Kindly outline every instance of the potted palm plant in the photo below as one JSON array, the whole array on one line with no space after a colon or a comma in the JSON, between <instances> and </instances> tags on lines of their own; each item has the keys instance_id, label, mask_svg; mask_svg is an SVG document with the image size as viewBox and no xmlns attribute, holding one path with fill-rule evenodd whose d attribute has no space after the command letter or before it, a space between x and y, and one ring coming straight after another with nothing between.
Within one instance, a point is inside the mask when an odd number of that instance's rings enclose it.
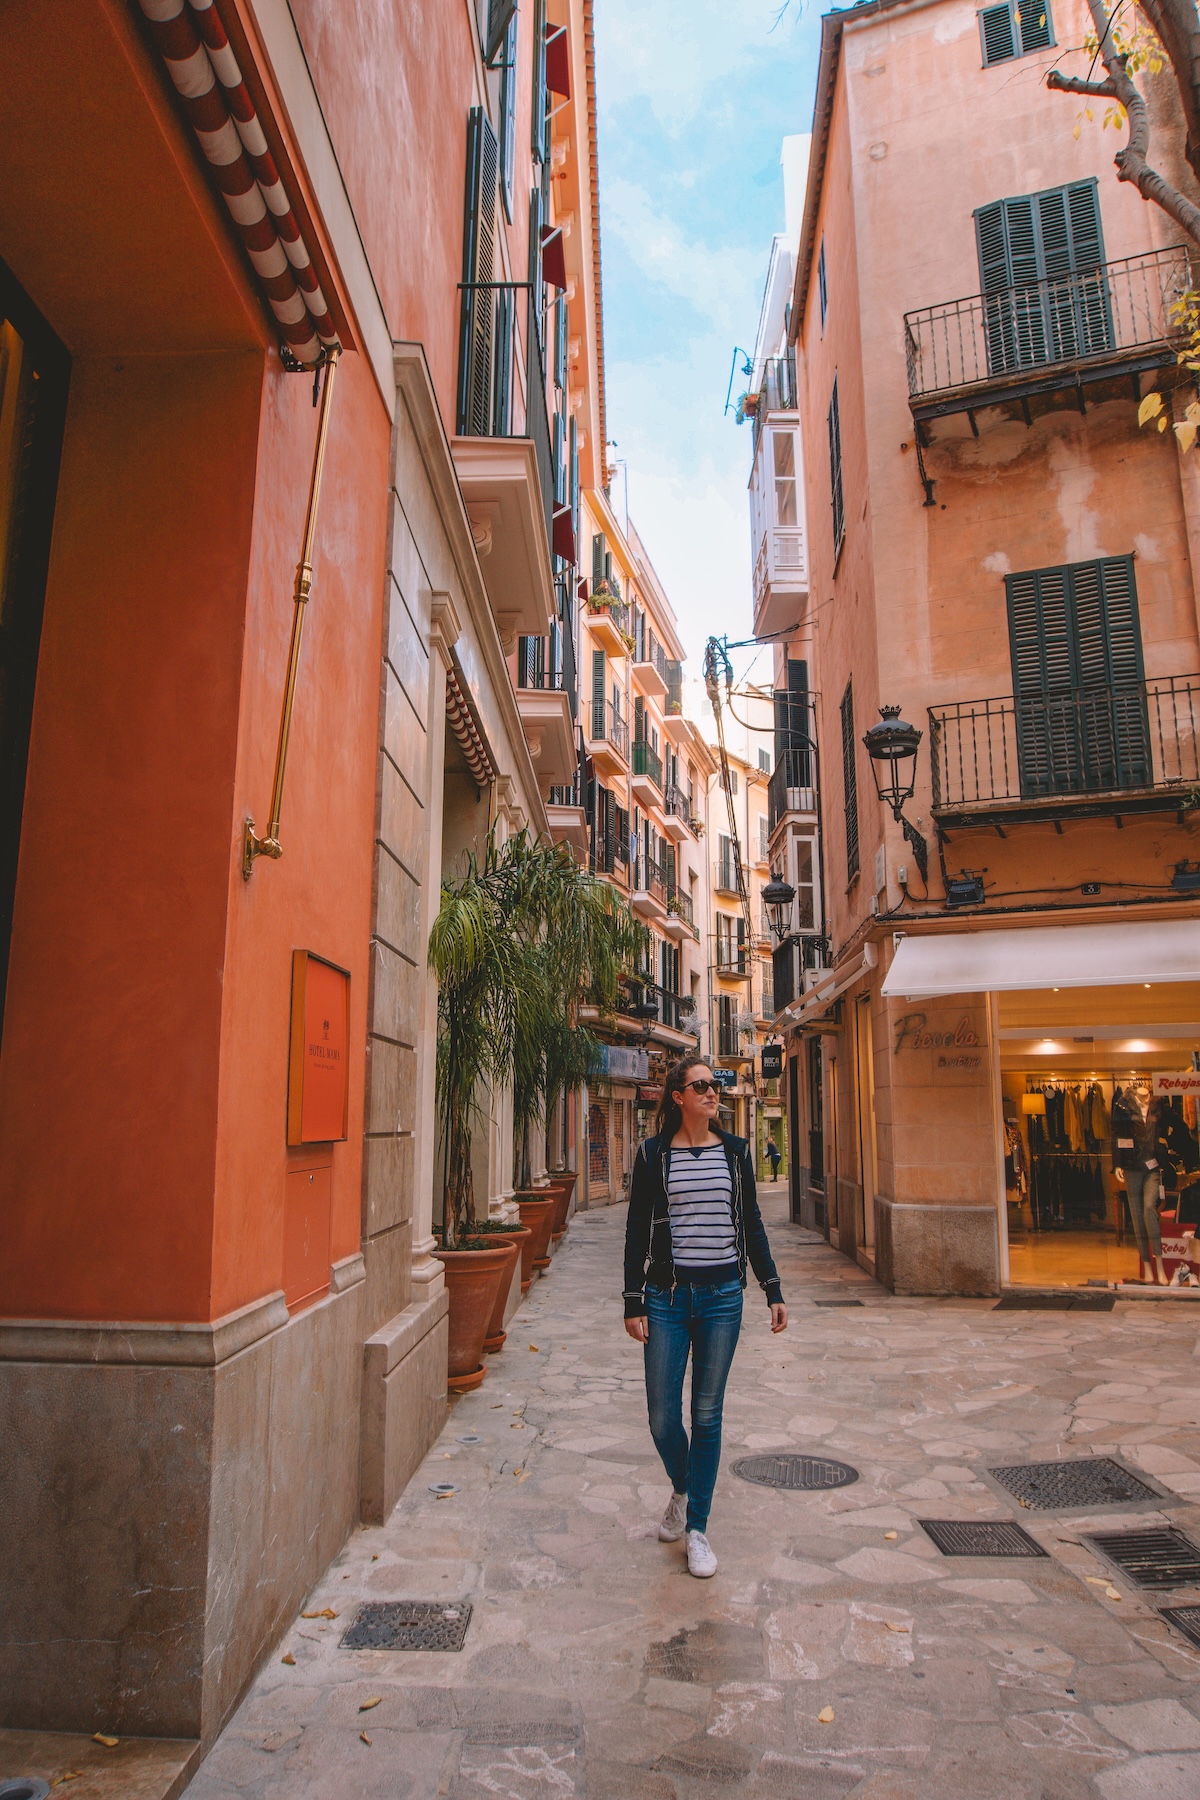
<instances>
[{"instance_id":1,"label":"potted palm plant","mask_svg":"<svg viewBox=\"0 0 1200 1800\"><path fill-rule=\"evenodd\" d=\"M444 1265L449 1301L448 1383L452 1391L468 1391L484 1380L483 1348L502 1283L510 1279L517 1248L511 1239L493 1243L478 1231L472 1168L472 1144L480 1091L484 1084L502 1086L509 1077L515 1029L516 946L503 910L494 843L489 842L482 862L469 854L461 878L443 882L440 908L430 936L429 960L438 980L438 1032L436 1063L444 1170L442 1242L438 1254Z\"/></svg>"}]
</instances>

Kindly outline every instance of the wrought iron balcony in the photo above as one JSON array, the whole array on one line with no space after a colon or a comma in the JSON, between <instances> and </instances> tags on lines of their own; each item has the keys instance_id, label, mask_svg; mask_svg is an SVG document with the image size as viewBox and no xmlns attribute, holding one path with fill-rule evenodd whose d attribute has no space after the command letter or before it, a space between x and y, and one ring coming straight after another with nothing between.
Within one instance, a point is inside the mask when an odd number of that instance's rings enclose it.
<instances>
[{"instance_id":1,"label":"wrought iron balcony","mask_svg":"<svg viewBox=\"0 0 1200 1800\"><path fill-rule=\"evenodd\" d=\"M641 855L637 860L633 886L639 893L648 894L666 910L669 897L668 883L662 866L654 859Z\"/></svg>"},{"instance_id":2,"label":"wrought iron balcony","mask_svg":"<svg viewBox=\"0 0 1200 1800\"><path fill-rule=\"evenodd\" d=\"M655 1020L673 1030L695 1031L695 1006L690 996L682 996L648 978L636 977L629 982L620 1010L645 1019L652 1026Z\"/></svg>"},{"instance_id":3,"label":"wrought iron balcony","mask_svg":"<svg viewBox=\"0 0 1200 1800\"><path fill-rule=\"evenodd\" d=\"M665 790L664 807L667 814L679 819L686 825L691 825L691 809L687 798L682 789L675 783L668 783Z\"/></svg>"},{"instance_id":4,"label":"wrought iron balcony","mask_svg":"<svg viewBox=\"0 0 1200 1800\"><path fill-rule=\"evenodd\" d=\"M481 438L529 438L534 445L548 544L552 543L555 488L555 467L549 420L539 312L530 283L460 283L459 367L457 401L457 436Z\"/></svg>"},{"instance_id":5,"label":"wrought iron balcony","mask_svg":"<svg viewBox=\"0 0 1200 1800\"><path fill-rule=\"evenodd\" d=\"M633 774L648 777L661 792L663 785L663 770L661 758L647 739L637 738L633 741L631 769Z\"/></svg>"},{"instance_id":6,"label":"wrought iron balcony","mask_svg":"<svg viewBox=\"0 0 1200 1800\"><path fill-rule=\"evenodd\" d=\"M1114 686L1094 686L1071 692L962 701L929 709L934 813L943 825L1173 811L1200 786L1200 673Z\"/></svg>"},{"instance_id":7,"label":"wrought iron balcony","mask_svg":"<svg viewBox=\"0 0 1200 1800\"><path fill-rule=\"evenodd\" d=\"M768 781L768 806L769 830L772 834L789 812L803 813L815 811L814 773L812 752L795 748L782 750L776 758L776 766Z\"/></svg>"},{"instance_id":8,"label":"wrought iron balcony","mask_svg":"<svg viewBox=\"0 0 1200 1800\"><path fill-rule=\"evenodd\" d=\"M798 407L798 388L794 352L790 351L784 356L764 362L760 387L756 394L748 396L742 407L743 416L752 419L755 452L763 426L770 414L796 411Z\"/></svg>"},{"instance_id":9,"label":"wrought iron balcony","mask_svg":"<svg viewBox=\"0 0 1200 1800\"><path fill-rule=\"evenodd\" d=\"M781 1011L800 997L804 990L804 972L827 967L830 953L829 939L816 934L807 934L790 938L774 950L772 960L772 978L773 1000L777 1011Z\"/></svg>"},{"instance_id":10,"label":"wrought iron balcony","mask_svg":"<svg viewBox=\"0 0 1200 1800\"><path fill-rule=\"evenodd\" d=\"M607 741L624 760L628 761L629 751L629 736L627 723L614 709L611 702L594 699L591 704L590 735L593 740Z\"/></svg>"},{"instance_id":11,"label":"wrought iron balcony","mask_svg":"<svg viewBox=\"0 0 1200 1800\"><path fill-rule=\"evenodd\" d=\"M691 894L676 886L670 886L668 898L668 910L680 918L694 932L695 928L694 909Z\"/></svg>"},{"instance_id":12,"label":"wrought iron balcony","mask_svg":"<svg viewBox=\"0 0 1200 1800\"><path fill-rule=\"evenodd\" d=\"M717 860L715 885L718 890L727 894L739 894L741 890L739 876L739 860L736 852L731 845L730 854L720 855Z\"/></svg>"},{"instance_id":13,"label":"wrought iron balcony","mask_svg":"<svg viewBox=\"0 0 1200 1800\"><path fill-rule=\"evenodd\" d=\"M1008 399L1026 401L1033 393L1075 389L1082 407L1084 384L1174 363L1180 331L1171 309L1191 284L1187 251L1181 246L911 311L904 316L910 408L918 421Z\"/></svg>"},{"instance_id":14,"label":"wrought iron balcony","mask_svg":"<svg viewBox=\"0 0 1200 1800\"><path fill-rule=\"evenodd\" d=\"M519 690L527 690L563 692L568 690L563 654L563 639L557 634L551 638L523 636L518 639L517 663L517 685Z\"/></svg>"}]
</instances>

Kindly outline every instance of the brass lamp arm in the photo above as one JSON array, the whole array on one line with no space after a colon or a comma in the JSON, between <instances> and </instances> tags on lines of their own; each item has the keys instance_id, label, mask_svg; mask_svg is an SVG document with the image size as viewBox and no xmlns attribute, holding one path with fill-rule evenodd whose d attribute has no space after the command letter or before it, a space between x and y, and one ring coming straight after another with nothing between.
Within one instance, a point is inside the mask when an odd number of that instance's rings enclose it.
<instances>
[{"instance_id":1,"label":"brass lamp arm","mask_svg":"<svg viewBox=\"0 0 1200 1800\"><path fill-rule=\"evenodd\" d=\"M284 784L305 610L311 594L316 523L325 456L332 390L340 351L335 347L326 353L324 380L322 384L316 442L306 512L302 554L296 570L293 615L285 690L282 706L272 788L270 820L265 837L256 835L253 818L247 817L244 828L242 867L243 879L249 880L255 860L263 854L277 860L283 854L279 836Z\"/></svg>"}]
</instances>

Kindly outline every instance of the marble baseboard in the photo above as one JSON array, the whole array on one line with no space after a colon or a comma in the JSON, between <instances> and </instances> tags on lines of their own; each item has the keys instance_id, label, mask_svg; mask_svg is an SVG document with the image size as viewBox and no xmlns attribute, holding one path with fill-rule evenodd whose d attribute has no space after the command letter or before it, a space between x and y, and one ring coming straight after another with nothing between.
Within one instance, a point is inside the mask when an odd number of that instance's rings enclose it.
<instances>
[{"instance_id":1,"label":"marble baseboard","mask_svg":"<svg viewBox=\"0 0 1200 1800\"><path fill-rule=\"evenodd\" d=\"M39 1778L75 1800L177 1800L189 1784L201 1758L198 1741L163 1738L123 1738L112 1748L97 1744L90 1736L70 1733L0 1730L0 1782L23 1776Z\"/></svg>"},{"instance_id":2,"label":"marble baseboard","mask_svg":"<svg viewBox=\"0 0 1200 1800\"><path fill-rule=\"evenodd\" d=\"M77 1326L79 1360L66 1360L67 1331L48 1325L45 1358L37 1358L38 1321L21 1325L28 1360L0 1359L0 1440L21 1480L0 1484L0 1728L211 1740L235 1705L264 1653L343 1543L357 1516L364 1283L348 1258L335 1292L212 1365L191 1328L153 1327L164 1339L166 1361L152 1363L150 1338L136 1334L134 1356L107 1354L127 1331ZM187 1362L176 1360L179 1335L188 1347ZM273 1295L258 1308L277 1317Z\"/></svg>"},{"instance_id":3,"label":"marble baseboard","mask_svg":"<svg viewBox=\"0 0 1200 1800\"><path fill-rule=\"evenodd\" d=\"M361 1518L368 1523L383 1523L444 1424L447 1406L448 1295L444 1287L428 1298L416 1300L366 1340L363 1372L360 1495Z\"/></svg>"},{"instance_id":4,"label":"marble baseboard","mask_svg":"<svg viewBox=\"0 0 1200 1800\"><path fill-rule=\"evenodd\" d=\"M950 1295L974 1297L1000 1294L998 1225L995 1207L970 1204L904 1204L876 1195L875 1276L881 1284L896 1294L919 1296Z\"/></svg>"}]
</instances>

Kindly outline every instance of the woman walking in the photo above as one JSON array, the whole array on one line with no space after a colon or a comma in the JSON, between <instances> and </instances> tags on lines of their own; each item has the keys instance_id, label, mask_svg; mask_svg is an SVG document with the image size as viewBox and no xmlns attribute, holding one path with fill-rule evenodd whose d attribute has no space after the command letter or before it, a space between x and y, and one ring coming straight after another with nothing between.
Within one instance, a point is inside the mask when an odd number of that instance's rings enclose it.
<instances>
[{"instance_id":1,"label":"woman walking","mask_svg":"<svg viewBox=\"0 0 1200 1800\"><path fill-rule=\"evenodd\" d=\"M700 1579L715 1575L718 1563L705 1536L720 1458L724 1389L740 1332L747 1260L766 1294L773 1333L786 1329L787 1313L757 1201L752 1157L747 1143L715 1126L719 1095L709 1064L695 1057L678 1060L667 1073L654 1134L641 1145L634 1163L625 1248L625 1329L643 1345L650 1430L674 1490L657 1535L666 1543L685 1536L689 1571ZM692 1357L691 1440L683 1424L682 1392L689 1351Z\"/></svg>"}]
</instances>

